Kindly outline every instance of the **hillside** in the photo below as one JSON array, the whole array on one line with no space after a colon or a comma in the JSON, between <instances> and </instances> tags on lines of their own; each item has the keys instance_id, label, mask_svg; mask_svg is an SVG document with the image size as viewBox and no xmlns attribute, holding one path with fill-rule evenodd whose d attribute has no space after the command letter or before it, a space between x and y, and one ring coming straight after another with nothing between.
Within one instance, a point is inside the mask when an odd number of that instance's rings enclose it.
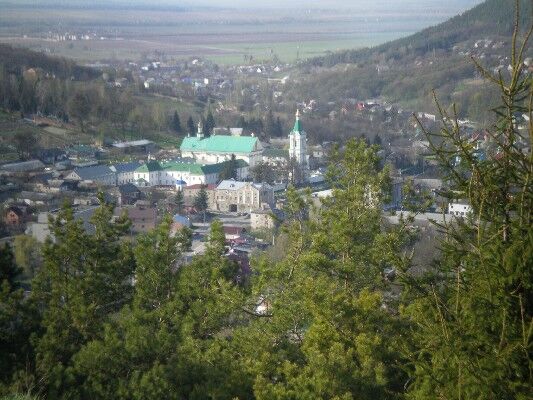
<instances>
[{"instance_id":1,"label":"hillside","mask_svg":"<svg viewBox=\"0 0 533 400\"><path fill-rule=\"evenodd\" d=\"M65 58L47 55L43 53L21 48L12 47L12 46L0 43L0 67L4 69L8 73L13 73L16 75L21 75L23 70L30 68L37 68L41 69L46 73L52 74L61 79L69 79L73 77L78 80L86 80L98 77L102 73L93 69L77 65L74 61Z\"/></svg>"},{"instance_id":2,"label":"hillside","mask_svg":"<svg viewBox=\"0 0 533 400\"><path fill-rule=\"evenodd\" d=\"M429 53L442 50L449 51L457 44L477 38L492 37L510 37L513 30L515 0L487 0L479 5L436 26L425 29L415 34L369 49L340 51L323 57L319 57L309 60L308 65L319 66L333 66L340 63L352 63L367 62L378 57L383 57L387 60L391 58L395 60L406 58L424 56ZM520 0L520 25L522 30L526 30L532 24L533 4L530 0Z\"/></svg>"},{"instance_id":3,"label":"hillside","mask_svg":"<svg viewBox=\"0 0 533 400\"><path fill-rule=\"evenodd\" d=\"M381 97L389 101L421 111L433 112L432 89L436 90L443 104L458 103L460 117L466 117L482 122L489 122L487 110L498 101L497 95L481 78L470 58L474 57L491 71L506 70L509 63L508 58L514 19L514 0L488 0L474 8L439 25L424 30L411 36L368 49L339 52L310 60L299 67L298 83L291 88L291 94L295 100L306 98L317 98L322 103L347 98L364 99ZM523 32L531 25L533 8L531 0L521 0L521 15L520 24ZM532 56L531 46L527 46L527 55Z\"/></svg>"}]
</instances>

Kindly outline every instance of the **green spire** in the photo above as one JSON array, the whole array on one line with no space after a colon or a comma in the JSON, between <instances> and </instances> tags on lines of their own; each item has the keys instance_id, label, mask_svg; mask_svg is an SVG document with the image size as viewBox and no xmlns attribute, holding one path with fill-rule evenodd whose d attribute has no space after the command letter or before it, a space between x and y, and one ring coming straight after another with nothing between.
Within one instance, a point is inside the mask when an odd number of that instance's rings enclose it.
<instances>
[{"instance_id":1,"label":"green spire","mask_svg":"<svg viewBox=\"0 0 533 400\"><path fill-rule=\"evenodd\" d=\"M296 118L295 123L293 128L293 132L301 132L303 131L300 119L300 114L299 109L297 109L296 114Z\"/></svg>"}]
</instances>

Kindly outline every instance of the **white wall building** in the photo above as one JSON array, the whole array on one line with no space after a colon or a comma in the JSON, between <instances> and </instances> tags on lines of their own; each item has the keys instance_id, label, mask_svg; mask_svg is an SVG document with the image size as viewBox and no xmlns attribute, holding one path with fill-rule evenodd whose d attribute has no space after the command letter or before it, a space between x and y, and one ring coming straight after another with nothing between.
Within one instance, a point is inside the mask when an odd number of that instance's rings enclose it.
<instances>
[{"instance_id":1,"label":"white wall building","mask_svg":"<svg viewBox=\"0 0 533 400\"><path fill-rule=\"evenodd\" d=\"M452 203L449 204L448 210L449 214L460 217L464 217L473 212L471 205L467 202L463 200L459 200L459 201Z\"/></svg>"},{"instance_id":2,"label":"white wall building","mask_svg":"<svg viewBox=\"0 0 533 400\"><path fill-rule=\"evenodd\" d=\"M215 164L203 165L197 163L177 162L165 162L151 161L134 170L134 183L138 186L177 186L181 187L199 184L206 185L215 184L219 181L219 177L226 164L222 163ZM237 160L237 177L244 180L248 175L248 164L241 160Z\"/></svg>"}]
</instances>

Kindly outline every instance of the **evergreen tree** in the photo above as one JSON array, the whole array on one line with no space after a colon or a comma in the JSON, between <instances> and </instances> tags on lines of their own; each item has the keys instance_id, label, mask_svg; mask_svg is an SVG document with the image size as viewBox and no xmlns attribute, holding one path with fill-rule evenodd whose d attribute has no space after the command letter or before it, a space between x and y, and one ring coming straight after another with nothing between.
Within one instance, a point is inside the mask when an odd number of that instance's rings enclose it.
<instances>
[{"instance_id":1,"label":"evergreen tree","mask_svg":"<svg viewBox=\"0 0 533 400\"><path fill-rule=\"evenodd\" d=\"M187 121L187 130L188 134L192 136L195 135L196 131L196 127L193 119L190 115Z\"/></svg>"},{"instance_id":2,"label":"evergreen tree","mask_svg":"<svg viewBox=\"0 0 533 400\"><path fill-rule=\"evenodd\" d=\"M273 166L267 163L263 162L258 162L255 166L251 168L250 172L254 182L260 182L258 183L264 182L272 184L276 178L276 172L273 167Z\"/></svg>"},{"instance_id":3,"label":"evergreen tree","mask_svg":"<svg viewBox=\"0 0 533 400\"><path fill-rule=\"evenodd\" d=\"M205 119L205 121L203 125L205 138L206 137L210 137L213 132L213 131L216 126L215 120L211 110L209 110Z\"/></svg>"},{"instance_id":4,"label":"evergreen tree","mask_svg":"<svg viewBox=\"0 0 533 400\"><path fill-rule=\"evenodd\" d=\"M248 365L254 378L254 396L258 399L283 398L336 398L389 399L399 398L407 378L401 371L402 362L395 344L402 331L402 322L393 311L396 305L386 297L390 287L383 277L383 269L388 266L402 266L410 261L398 255L404 244L405 234L395 228L383 230L381 226L381 205L387 192L389 171L379 169L376 148L367 148L363 141L348 141L344 154L335 159L330 174L334 188L332 197L324 200L321 208L315 211L309 192L302 197L293 187L288 187L285 211L286 257L279 263L271 263L266 258L253 265L258 275L252 291L256 296L255 303L263 306L249 325L236 334L241 344L244 364Z\"/></svg>"},{"instance_id":5,"label":"evergreen tree","mask_svg":"<svg viewBox=\"0 0 533 400\"><path fill-rule=\"evenodd\" d=\"M30 158L35 151L38 147L38 139L34 133L30 130L20 130L15 133L13 139L15 147L20 159L23 160Z\"/></svg>"},{"instance_id":6,"label":"evergreen tree","mask_svg":"<svg viewBox=\"0 0 533 400\"><path fill-rule=\"evenodd\" d=\"M277 117L275 127L275 137L283 137L284 135L283 126L281 122L280 117Z\"/></svg>"},{"instance_id":7,"label":"evergreen tree","mask_svg":"<svg viewBox=\"0 0 533 400\"><path fill-rule=\"evenodd\" d=\"M50 231L54 238L45 243L43 252L44 264L33 283L32 297L43 311L42 318L43 333L36 339L36 374L48 396L53 398L77 396L78 391L72 369L72 358L79 350L84 343L99 337L104 323L125 304L131 300L132 287L131 283L134 267L130 245L120 239L129 229L129 223L125 217L121 217L115 222L111 222L114 206L102 203L91 219L96 232L91 235L86 233L81 222L75 219L71 208L66 205L50 223Z\"/></svg>"},{"instance_id":8,"label":"evergreen tree","mask_svg":"<svg viewBox=\"0 0 533 400\"><path fill-rule=\"evenodd\" d=\"M38 332L38 318L31 304L25 299L23 290L18 288L16 279L20 272L19 268L15 265L13 253L8 245L4 245L0 250L0 371L0 396L12 393L13 387L22 386L26 378L30 378L33 370L33 352L30 340L31 335Z\"/></svg>"},{"instance_id":9,"label":"evergreen tree","mask_svg":"<svg viewBox=\"0 0 533 400\"><path fill-rule=\"evenodd\" d=\"M182 131L181 122L178 114L177 111L175 111L172 118L171 125L173 131L177 133L181 133Z\"/></svg>"},{"instance_id":10,"label":"evergreen tree","mask_svg":"<svg viewBox=\"0 0 533 400\"><path fill-rule=\"evenodd\" d=\"M177 213L180 214L183 212L184 204L184 198L183 191L179 189L175 196L174 201L176 208Z\"/></svg>"},{"instance_id":11,"label":"evergreen tree","mask_svg":"<svg viewBox=\"0 0 533 400\"><path fill-rule=\"evenodd\" d=\"M240 289L226 276L234 267L223 255L224 237L220 223L214 222L205 255L195 257L191 263L177 267L181 253L185 248L182 234L174 238L169 235L171 221L168 217L156 230L142 237L135 250L138 268L135 298L131 307L124 309L117 319L107 324L103 338L89 343L76 355L76 369L83 377L82 392L85 398L98 399L121 398L146 399L179 398L251 398L251 384L230 345L232 341L225 334L240 322L235 311L240 303Z\"/></svg>"},{"instance_id":12,"label":"evergreen tree","mask_svg":"<svg viewBox=\"0 0 533 400\"><path fill-rule=\"evenodd\" d=\"M16 281L20 275L22 271L14 262L14 255L10 245L6 243L0 247L0 283L6 281L10 288L16 288L18 284Z\"/></svg>"},{"instance_id":13,"label":"evergreen tree","mask_svg":"<svg viewBox=\"0 0 533 400\"><path fill-rule=\"evenodd\" d=\"M272 110L269 110L265 119L265 136L268 138L276 137L277 135L276 120L275 122L274 116Z\"/></svg>"},{"instance_id":14,"label":"evergreen tree","mask_svg":"<svg viewBox=\"0 0 533 400\"><path fill-rule=\"evenodd\" d=\"M206 187L202 187L195 198L194 199L193 205L197 212L201 212L203 215L203 219L205 223L205 220L206 211L208 208L208 200L209 200L207 192L205 188Z\"/></svg>"},{"instance_id":15,"label":"evergreen tree","mask_svg":"<svg viewBox=\"0 0 533 400\"><path fill-rule=\"evenodd\" d=\"M533 312L533 292L532 265L533 231L531 223L531 211L533 207L533 191L531 187L532 157L517 143L532 139L533 128L530 123L526 136L516 129L515 114L532 113L533 89L531 75L524 73L523 53L514 39L510 76L507 82L500 75L494 76L479 66L481 74L499 88L503 104L495 110L500 120L488 133L495 149L482 158L477 157L474 147L462 133L455 115L450 115L438 105L442 117L443 129L437 133L426 132L434 153L447 174L454 195L468 199L473 209L471 214L462 218L453 218L440 226L446 237L441 243L442 254L431 273L421 279L415 279L407 275L405 280L408 295L405 315L413 324L406 353L413 366L409 397L413 399L438 398L457 399L476 398L497 399L502 398L525 399L531 397L532 370L531 365L531 347Z\"/></svg>"},{"instance_id":16,"label":"evergreen tree","mask_svg":"<svg viewBox=\"0 0 533 400\"><path fill-rule=\"evenodd\" d=\"M220 174L220 179L222 180L233 179L237 179L237 172L238 166L235 154L232 154L230 160L226 161L223 169Z\"/></svg>"}]
</instances>

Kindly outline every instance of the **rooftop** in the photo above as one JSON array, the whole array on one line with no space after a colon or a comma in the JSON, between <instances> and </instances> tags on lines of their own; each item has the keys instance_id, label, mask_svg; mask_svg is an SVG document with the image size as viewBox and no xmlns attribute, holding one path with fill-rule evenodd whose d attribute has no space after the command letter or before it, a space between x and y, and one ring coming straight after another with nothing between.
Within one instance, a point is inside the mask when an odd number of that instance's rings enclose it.
<instances>
[{"instance_id":1,"label":"rooftop","mask_svg":"<svg viewBox=\"0 0 533 400\"><path fill-rule=\"evenodd\" d=\"M112 147L121 148L126 148L131 147L144 146L152 144L153 142L149 140L143 139L144 140L140 140L125 142L114 143Z\"/></svg>"},{"instance_id":2,"label":"rooftop","mask_svg":"<svg viewBox=\"0 0 533 400\"><path fill-rule=\"evenodd\" d=\"M239 136L230 136L214 135L207 138L189 137L184 138L180 148L183 151L200 151L226 153L248 153L259 150L258 149L259 142L257 137Z\"/></svg>"},{"instance_id":3,"label":"rooftop","mask_svg":"<svg viewBox=\"0 0 533 400\"><path fill-rule=\"evenodd\" d=\"M112 170L114 168L115 172L119 173L123 173L132 172L139 168L142 164L140 162L136 161L135 162L121 163L115 164L111 166Z\"/></svg>"},{"instance_id":4,"label":"rooftop","mask_svg":"<svg viewBox=\"0 0 533 400\"><path fill-rule=\"evenodd\" d=\"M204 165L195 163L181 162L164 162L152 161L137 168L136 172L170 171L183 172L188 172L194 175L205 175L217 173L220 173L228 161L221 163ZM243 160L235 160L236 162L237 168L243 168L249 165Z\"/></svg>"},{"instance_id":5,"label":"rooftop","mask_svg":"<svg viewBox=\"0 0 533 400\"><path fill-rule=\"evenodd\" d=\"M80 177L81 180L91 180L102 177L108 175L114 174L110 167L102 165L97 165L95 166L77 168L73 171Z\"/></svg>"},{"instance_id":6,"label":"rooftop","mask_svg":"<svg viewBox=\"0 0 533 400\"><path fill-rule=\"evenodd\" d=\"M256 183L237 181L233 179L229 179L231 180L225 180L221 181L217 187L217 190L238 190L248 185L257 189L260 189L265 186L265 187L269 188L269 185L260 183Z\"/></svg>"}]
</instances>

